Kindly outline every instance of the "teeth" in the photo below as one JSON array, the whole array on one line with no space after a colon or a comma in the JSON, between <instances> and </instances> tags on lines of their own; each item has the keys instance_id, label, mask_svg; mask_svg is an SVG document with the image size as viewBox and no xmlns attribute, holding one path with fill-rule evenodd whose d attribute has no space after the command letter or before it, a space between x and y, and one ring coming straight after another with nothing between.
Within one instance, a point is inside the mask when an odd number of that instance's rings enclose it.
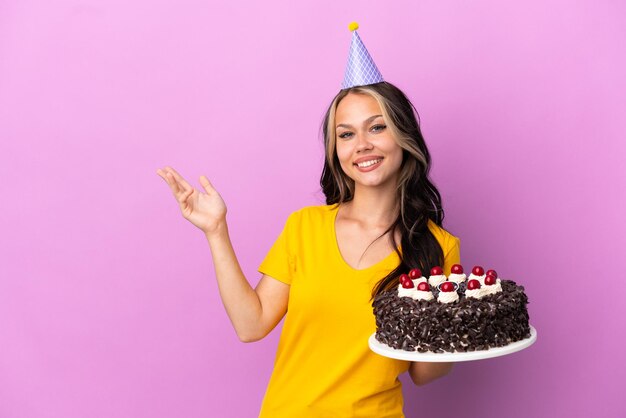
<instances>
[{"instance_id":1,"label":"teeth","mask_svg":"<svg viewBox=\"0 0 626 418\"><path fill-rule=\"evenodd\" d=\"M378 163L383 160L381 159L377 159L375 160L371 160L356 164L361 168L365 168L373 165Z\"/></svg>"}]
</instances>

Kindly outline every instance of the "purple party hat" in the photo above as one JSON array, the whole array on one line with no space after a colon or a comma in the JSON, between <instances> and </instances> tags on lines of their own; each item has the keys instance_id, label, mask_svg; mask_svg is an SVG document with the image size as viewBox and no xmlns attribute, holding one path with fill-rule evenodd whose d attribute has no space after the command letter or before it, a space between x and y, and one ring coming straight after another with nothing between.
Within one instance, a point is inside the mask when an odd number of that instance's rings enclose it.
<instances>
[{"instance_id":1,"label":"purple party hat","mask_svg":"<svg viewBox=\"0 0 626 418\"><path fill-rule=\"evenodd\" d=\"M381 74L360 38L357 32L358 26L356 22L349 23L349 28L352 32L352 37L344 79L342 83L342 90L356 86L367 85L378 83L384 81Z\"/></svg>"}]
</instances>

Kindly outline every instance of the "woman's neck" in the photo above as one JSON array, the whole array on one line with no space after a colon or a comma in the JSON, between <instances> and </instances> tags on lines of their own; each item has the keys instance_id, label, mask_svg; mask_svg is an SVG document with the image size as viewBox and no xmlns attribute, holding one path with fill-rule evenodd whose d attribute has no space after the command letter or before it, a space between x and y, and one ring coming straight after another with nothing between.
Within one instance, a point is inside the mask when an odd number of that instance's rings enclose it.
<instances>
[{"instance_id":1,"label":"woman's neck","mask_svg":"<svg viewBox=\"0 0 626 418\"><path fill-rule=\"evenodd\" d=\"M383 226L388 227L396 218L399 209L396 194L395 187L378 188L364 187L359 188L357 184L352 201L343 203L345 216L358 220L364 224L374 226Z\"/></svg>"}]
</instances>

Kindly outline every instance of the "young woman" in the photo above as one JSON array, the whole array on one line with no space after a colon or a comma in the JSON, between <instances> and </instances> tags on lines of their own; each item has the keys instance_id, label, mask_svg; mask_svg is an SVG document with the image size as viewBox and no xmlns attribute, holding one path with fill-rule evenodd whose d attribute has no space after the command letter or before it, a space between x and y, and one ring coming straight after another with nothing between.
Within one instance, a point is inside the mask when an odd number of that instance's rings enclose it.
<instances>
[{"instance_id":1,"label":"young woman","mask_svg":"<svg viewBox=\"0 0 626 418\"><path fill-rule=\"evenodd\" d=\"M206 177L199 177L204 193L195 189L170 166L157 171L170 187L180 206L183 216L205 233L211 250L221 298L239 338L246 343L264 338L285 317L274 368L261 410L262 417L402 417L402 392L398 376L407 370L415 385L422 385L448 373L453 364L408 362L382 357L370 351L367 340L376 329L371 302L376 293L398 286L397 277L415 266L425 272L438 265L449 275L452 264L460 263L459 240L441 228L443 216L440 195L428 177L430 157L419 127L413 106L402 92L389 82L342 89L328 109L323 125L326 156L321 182L327 205L306 207L290 215L282 232L258 269L262 276L256 288L252 288L241 270L228 235L225 203Z\"/></svg>"}]
</instances>

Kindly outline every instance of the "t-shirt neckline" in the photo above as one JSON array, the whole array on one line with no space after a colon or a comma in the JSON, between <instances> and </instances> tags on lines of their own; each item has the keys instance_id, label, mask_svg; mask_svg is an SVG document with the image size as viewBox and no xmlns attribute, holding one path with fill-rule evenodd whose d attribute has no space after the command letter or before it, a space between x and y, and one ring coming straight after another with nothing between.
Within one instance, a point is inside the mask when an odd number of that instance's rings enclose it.
<instances>
[{"instance_id":1,"label":"t-shirt neckline","mask_svg":"<svg viewBox=\"0 0 626 418\"><path fill-rule=\"evenodd\" d=\"M388 261L392 256L397 255L394 250L384 258L378 262L368 267L362 269L358 269L353 267L349 264L346 261L343 257L339 248L337 237L335 224L338 213L339 208L339 204L336 204L334 208L330 209L334 212L331 218L331 230L334 243L335 253L339 261L348 269L354 272L365 272L379 267Z\"/></svg>"}]
</instances>

